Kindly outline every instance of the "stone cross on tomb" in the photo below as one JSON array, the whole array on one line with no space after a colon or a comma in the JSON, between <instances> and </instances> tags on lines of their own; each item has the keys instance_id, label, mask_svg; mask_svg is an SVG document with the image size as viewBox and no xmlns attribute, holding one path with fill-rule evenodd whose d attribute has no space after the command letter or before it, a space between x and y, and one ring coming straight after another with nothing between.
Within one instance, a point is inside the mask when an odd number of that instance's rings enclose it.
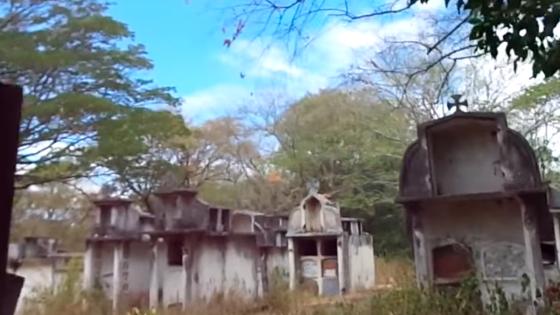
<instances>
[{"instance_id":1,"label":"stone cross on tomb","mask_svg":"<svg viewBox=\"0 0 560 315\"><path fill-rule=\"evenodd\" d=\"M462 95L460 94L453 94L455 95L451 95L452 102L451 100L448 100L447 105L448 110L449 110L454 107L456 108L456 112L462 112L461 107L461 106L468 107L468 103L467 100L465 100L461 101Z\"/></svg>"}]
</instances>

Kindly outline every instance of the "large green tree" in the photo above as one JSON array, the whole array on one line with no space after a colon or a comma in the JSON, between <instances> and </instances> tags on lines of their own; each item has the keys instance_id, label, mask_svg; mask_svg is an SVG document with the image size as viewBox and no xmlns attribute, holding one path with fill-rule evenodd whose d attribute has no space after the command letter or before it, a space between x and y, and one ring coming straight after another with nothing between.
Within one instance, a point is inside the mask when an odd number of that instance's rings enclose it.
<instances>
[{"instance_id":1,"label":"large green tree","mask_svg":"<svg viewBox=\"0 0 560 315\"><path fill-rule=\"evenodd\" d=\"M158 87L144 77L152 67L143 46L133 42L133 34L124 24L107 15L107 3L95 0L0 0L0 78L24 86L25 98L21 126L17 170L18 175L17 188L24 188L34 184L72 179L91 175L96 147L101 136L112 137L111 132L102 128L112 128L110 121L128 120L130 115L137 115L135 107L174 106L179 102L171 93L171 89ZM144 110L143 115L150 115L149 111ZM156 120L160 113L154 113Z\"/></svg>"},{"instance_id":2,"label":"large green tree","mask_svg":"<svg viewBox=\"0 0 560 315\"><path fill-rule=\"evenodd\" d=\"M274 127L274 132L281 147L273 157L272 163L295 177L299 186L305 187L305 182L314 179L319 180L321 192L329 194L339 202L343 210L343 214L363 217L366 221L366 228L373 232L378 253L383 255L406 251L402 213L393 202L397 192L399 171L402 154L412 135L409 121L404 113L379 101L370 90L345 92L328 90L304 98L293 105L284 113Z\"/></svg>"},{"instance_id":3,"label":"large green tree","mask_svg":"<svg viewBox=\"0 0 560 315\"><path fill-rule=\"evenodd\" d=\"M168 174L180 173L183 169L181 156L188 147L190 132L181 116L168 111L157 111L134 107L126 109L126 114L116 118L103 121L99 123L98 135L99 135L98 145L90 150L85 158L90 160L90 164L103 171L107 174L107 180L112 179L112 183L121 194L130 195L142 202L146 207L150 208L149 197L152 192L162 186Z\"/></svg>"}]
</instances>

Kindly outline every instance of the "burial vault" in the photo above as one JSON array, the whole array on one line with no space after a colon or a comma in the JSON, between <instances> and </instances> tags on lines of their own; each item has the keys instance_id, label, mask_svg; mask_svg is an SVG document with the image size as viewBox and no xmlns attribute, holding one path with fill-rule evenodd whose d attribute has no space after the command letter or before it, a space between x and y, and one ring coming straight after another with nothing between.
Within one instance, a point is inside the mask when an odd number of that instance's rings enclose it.
<instances>
[{"instance_id":1,"label":"burial vault","mask_svg":"<svg viewBox=\"0 0 560 315\"><path fill-rule=\"evenodd\" d=\"M558 262L555 247L559 240L555 239L551 214L549 210L548 189L541 177L534 151L522 135L508 127L505 114L498 113L458 111L454 114L419 125L417 129L417 140L410 145L404 155L400 177L398 201L404 206L414 253L415 266L418 285L422 287L456 286L469 277L475 277L479 280L483 303L489 303L492 287L499 286L505 293L509 300L517 302L531 312L536 312L543 303L547 281L558 278Z\"/></svg>"}]
</instances>

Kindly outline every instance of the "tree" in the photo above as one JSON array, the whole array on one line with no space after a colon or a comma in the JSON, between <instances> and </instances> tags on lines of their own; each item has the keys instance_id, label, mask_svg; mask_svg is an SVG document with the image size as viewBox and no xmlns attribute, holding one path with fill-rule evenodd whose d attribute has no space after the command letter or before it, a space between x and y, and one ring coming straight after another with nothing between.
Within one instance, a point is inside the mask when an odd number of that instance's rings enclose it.
<instances>
[{"instance_id":1,"label":"tree","mask_svg":"<svg viewBox=\"0 0 560 315\"><path fill-rule=\"evenodd\" d=\"M180 172L182 168L178 157L185 148L184 141L190 136L190 132L181 116L168 111L156 111L135 107L126 110L126 115L114 119L103 121L99 127L99 138L98 145L90 151L92 165L107 170L109 174L113 175L114 182L121 194L130 194L140 200L148 209L150 208L149 197L152 192L163 185L167 174Z\"/></svg>"},{"instance_id":2,"label":"tree","mask_svg":"<svg viewBox=\"0 0 560 315\"><path fill-rule=\"evenodd\" d=\"M144 72L153 66L146 56L143 45L133 44L133 35L124 24L106 15L107 3L95 0L48 0L42 1L24 0L0 1L0 75L3 79L12 81L24 87L25 97L20 134L17 175L17 188L24 188L37 184L89 176L92 169L91 161L92 151L98 140L105 121L124 118L133 107L158 105L173 106L179 101L170 94L170 89L155 86L151 81L141 78Z\"/></svg>"},{"instance_id":3,"label":"tree","mask_svg":"<svg viewBox=\"0 0 560 315\"><path fill-rule=\"evenodd\" d=\"M469 103L469 111L500 111L509 112L511 101L529 87L538 81L534 80L522 81L512 70L507 62L495 62L486 57L465 61L460 64L451 64L444 62L425 71L421 71L429 61L425 58L402 58L402 54L409 53L411 48L398 45L387 44L369 59L353 67L344 77L351 87L365 87L374 92L381 101L404 112L412 123L417 124L449 114L444 105L451 94L462 93Z\"/></svg>"},{"instance_id":4,"label":"tree","mask_svg":"<svg viewBox=\"0 0 560 315\"><path fill-rule=\"evenodd\" d=\"M553 140L560 132L560 79L555 78L531 87L512 101L509 113L509 117L517 128L528 140L536 152L544 178L551 180L557 184L560 183L560 179L558 165L559 158L558 153L553 150L555 144Z\"/></svg>"},{"instance_id":5,"label":"tree","mask_svg":"<svg viewBox=\"0 0 560 315\"><path fill-rule=\"evenodd\" d=\"M46 236L53 237L59 240L63 249L74 251L80 251L84 249L85 240L91 223L90 216L90 204L86 195L66 185L58 183L53 183L40 186L35 186L31 189L17 191L14 204L13 227L11 237L13 241L18 241L27 236Z\"/></svg>"},{"instance_id":6,"label":"tree","mask_svg":"<svg viewBox=\"0 0 560 315\"><path fill-rule=\"evenodd\" d=\"M560 71L560 45L558 34L553 33L560 20L560 5L556 0L516 1L494 0L490 1L470 0L458 0L453 3L456 10L455 17L442 19L435 29L443 27L420 43L428 54L434 54L439 61L446 60L455 61L489 54L495 59L498 55L499 47L504 44L506 54L514 59L514 69L518 62L528 60L533 64L533 76L543 73L547 77L552 76ZM398 15L405 19L410 18L413 8L433 0L421 0L377 2L373 4L356 1L283 0L250 0L233 7L233 16L237 22L232 35L224 43L228 46L247 29L247 25L259 24L263 27L256 34L261 35L269 33L285 38L295 38L295 49L304 48L311 39L305 29L332 18L350 21L364 20L386 15ZM442 5L448 6L451 1L445 0ZM298 42L303 39L303 43Z\"/></svg>"},{"instance_id":7,"label":"tree","mask_svg":"<svg viewBox=\"0 0 560 315\"><path fill-rule=\"evenodd\" d=\"M184 152L184 164L188 169L187 178L192 186L199 187L207 181L218 181L234 183L238 181L243 177L248 175L249 170L254 169L254 163L261 157L257 147L251 138L251 132L245 127L241 121L232 117L225 117L208 121L194 132L193 138L193 142L190 149Z\"/></svg>"},{"instance_id":8,"label":"tree","mask_svg":"<svg viewBox=\"0 0 560 315\"><path fill-rule=\"evenodd\" d=\"M410 122L403 112L380 102L370 90L360 90L345 92L326 89L318 94L305 97L288 108L276 123L271 127L278 140L280 148L272 157L271 162L276 168L286 170L288 179L292 176L294 184L300 187L305 187L305 183L312 179L319 179L321 192L329 194L339 202L345 215L365 217L367 229L373 231L379 253L391 254L407 248L405 240L402 212L392 203L397 191L401 157L406 145L410 141L412 133Z\"/></svg>"}]
</instances>

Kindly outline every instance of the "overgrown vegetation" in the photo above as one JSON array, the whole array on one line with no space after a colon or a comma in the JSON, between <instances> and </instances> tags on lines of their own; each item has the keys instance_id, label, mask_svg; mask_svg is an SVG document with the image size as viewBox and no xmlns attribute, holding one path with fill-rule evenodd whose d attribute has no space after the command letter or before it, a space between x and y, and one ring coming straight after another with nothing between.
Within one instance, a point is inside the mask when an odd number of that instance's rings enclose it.
<instances>
[{"instance_id":1,"label":"overgrown vegetation","mask_svg":"<svg viewBox=\"0 0 560 315\"><path fill-rule=\"evenodd\" d=\"M21 315L41 315L64 314L71 315L86 314L99 315L111 313L111 305L102 292L96 291L90 291L84 292L82 289L81 274L82 270L80 260L72 260L68 266L68 271L58 284L53 288L40 288L38 292L33 292L32 295L20 302L22 304Z\"/></svg>"},{"instance_id":2,"label":"overgrown vegetation","mask_svg":"<svg viewBox=\"0 0 560 315\"><path fill-rule=\"evenodd\" d=\"M479 282L474 278L469 278L456 287L451 287L446 290L421 290L416 287L411 262L403 259L378 259L376 269L377 283L382 284L391 284L391 288L382 288L372 291L355 292L341 297L319 298L304 291L290 291L286 282L274 277L271 280L271 292L261 300L249 301L233 293L215 295L210 301L195 303L185 312L177 309L163 310L133 308L120 312L124 315L219 315L223 314L240 315L248 314L255 315L362 315L368 314L389 315L522 315L520 309L508 303L502 290L490 284L488 288L490 297L489 304L483 306L480 302ZM86 314L91 315L105 315L111 313L111 305L101 292L82 292L78 262L71 262L71 268L65 278L55 290L51 289L40 291L32 298L26 301L22 310L22 315ZM547 299L553 303L546 310L545 315L558 315L558 289L554 285L547 292Z\"/></svg>"}]
</instances>

